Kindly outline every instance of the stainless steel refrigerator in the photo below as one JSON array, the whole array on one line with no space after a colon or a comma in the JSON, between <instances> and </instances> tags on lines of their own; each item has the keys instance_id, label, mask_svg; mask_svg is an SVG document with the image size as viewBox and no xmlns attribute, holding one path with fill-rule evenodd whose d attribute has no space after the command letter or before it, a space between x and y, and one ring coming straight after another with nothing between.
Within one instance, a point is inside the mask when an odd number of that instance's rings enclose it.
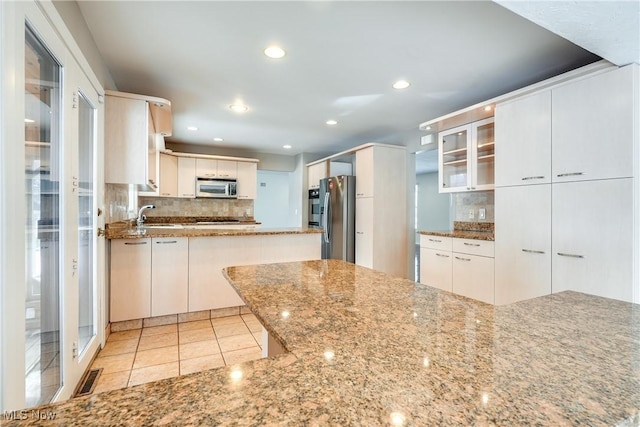
<instances>
[{"instance_id":1,"label":"stainless steel refrigerator","mask_svg":"<svg viewBox=\"0 0 640 427\"><path fill-rule=\"evenodd\" d=\"M341 175L320 180L319 194L320 198L320 225L324 230L322 238L322 259L340 259L351 262L355 262L355 176Z\"/></svg>"}]
</instances>

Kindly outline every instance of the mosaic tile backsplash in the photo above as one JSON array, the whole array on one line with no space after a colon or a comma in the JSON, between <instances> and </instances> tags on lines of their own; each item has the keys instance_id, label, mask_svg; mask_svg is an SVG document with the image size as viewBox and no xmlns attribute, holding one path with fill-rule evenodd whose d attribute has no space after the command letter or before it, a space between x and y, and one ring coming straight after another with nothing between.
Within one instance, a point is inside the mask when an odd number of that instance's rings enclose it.
<instances>
[{"instance_id":1,"label":"mosaic tile backsplash","mask_svg":"<svg viewBox=\"0 0 640 427\"><path fill-rule=\"evenodd\" d=\"M224 199L204 199L168 198L146 197L138 197L138 206L149 204L155 205L156 209L148 210L144 213L149 217L166 216L207 217L215 217L219 216L228 217L253 217L254 213L254 200Z\"/></svg>"}]
</instances>

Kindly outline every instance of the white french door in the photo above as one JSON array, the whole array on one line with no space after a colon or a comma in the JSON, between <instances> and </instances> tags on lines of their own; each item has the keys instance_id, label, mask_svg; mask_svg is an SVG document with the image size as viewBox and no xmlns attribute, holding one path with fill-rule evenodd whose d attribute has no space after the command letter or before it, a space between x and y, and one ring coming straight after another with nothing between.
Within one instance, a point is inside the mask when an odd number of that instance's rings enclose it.
<instances>
[{"instance_id":1,"label":"white french door","mask_svg":"<svg viewBox=\"0 0 640 427\"><path fill-rule=\"evenodd\" d=\"M103 109L99 97L102 89L90 70L50 2L25 1L0 3L1 61L0 148L0 256L1 334L0 411L9 411L69 398L103 339L104 321L103 309L104 239L96 237L99 224L98 208L103 202L103 168L97 162L102 150L102 125Z\"/></svg>"},{"instance_id":2,"label":"white french door","mask_svg":"<svg viewBox=\"0 0 640 427\"><path fill-rule=\"evenodd\" d=\"M99 95L79 67L75 67L66 74L67 109L69 124L69 134L74 142L70 146L68 162L73 173L70 181L71 187L65 212L69 226L65 234L69 243L74 242L68 248L71 259L71 267L65 280L67 284L64 302L64 316L65 344L70 351L65 352L63 365L66 369L63 380L72 387L64 390L64 397L73 392L75 387L90 363L101 342L99 323L99 270L98 253L103 253L98 247L104 244L104 239L98 239L98 209L101 193L98 189L98 121L100 105Z\"/></svg>"}]
</instances>

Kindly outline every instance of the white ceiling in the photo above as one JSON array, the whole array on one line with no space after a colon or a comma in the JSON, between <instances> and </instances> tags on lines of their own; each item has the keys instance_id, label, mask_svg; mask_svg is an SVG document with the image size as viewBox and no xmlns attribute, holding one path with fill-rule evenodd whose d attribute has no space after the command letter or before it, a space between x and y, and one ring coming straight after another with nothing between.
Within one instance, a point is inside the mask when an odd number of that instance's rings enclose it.
<instances>
[{"instance_id":1,"label":"white ceiling","mask_svg":"<svg viewBox=\"0 0 640 427\"><path fill-rule=\"evenodd\" d=\"M371 141L405 145L420 138L417 124L595 61L600 58L493 2L379 1L250 2L199 1L77 1L119 90L170 99L174 117L173 136L166 140L281 154L333 153ZM270 44L280 44L288 53L282 60L272 60L261 53ZM227 107L236 100L243 100L251 109L243 115L234 114ZM392 83L403 77L413 84L402 92L391 87ZM332 118L340 123L330 128L324 122ZM187 131L186 126L198 126L198 132ZM222 144L213 142L214 137L224 137ZM290 151L282 148L285 143L294 146Z\"/></svg>"}]
</instances>

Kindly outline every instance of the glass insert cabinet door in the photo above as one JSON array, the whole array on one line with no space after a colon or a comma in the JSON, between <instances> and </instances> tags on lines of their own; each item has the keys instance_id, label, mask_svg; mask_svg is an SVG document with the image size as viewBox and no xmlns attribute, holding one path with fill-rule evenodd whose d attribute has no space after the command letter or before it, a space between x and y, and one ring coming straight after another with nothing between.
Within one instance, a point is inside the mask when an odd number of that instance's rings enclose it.
<instances>
[{"instance_id":1,"label":"glass insert cabinet door","mask_svg":"<svg viewBox=\"0 0 640 427\"><path fill-rule=\"evenodd\" d=\"M471 185L470 176L471 157L470 148L471 130L470 126L466 125L448 130L439 134L440 178L440 192L464 191L469 190Z\"/></svg>"},{"instance_id":2,"label":"glass insert cabinet door","mask_svg":"<svg viewBox=\"0 0 640 427\"><path fill-rule=\"evenodd\" d=\"M28 407L51 401L62 385L61 358L61 300L60 296L61 234L60 180L61 146L62 66L27 25L25 33L25 114L24 118L25 136L25 201L26 205L25 238L26 281L25 334L25 402Z\"/></svg>"},{"instance_id":3,"label":"glass insert cabinet door","mask_svg":"<svg viewBox=\"0 0 640 427\"><path fill-rule=\"evenodd\" d=\"M494 118L493 117L447 130L439 133L439 173L440 187L440 193L470 191L489 190L494 188Z\"/></svg>"}]
</instances>

